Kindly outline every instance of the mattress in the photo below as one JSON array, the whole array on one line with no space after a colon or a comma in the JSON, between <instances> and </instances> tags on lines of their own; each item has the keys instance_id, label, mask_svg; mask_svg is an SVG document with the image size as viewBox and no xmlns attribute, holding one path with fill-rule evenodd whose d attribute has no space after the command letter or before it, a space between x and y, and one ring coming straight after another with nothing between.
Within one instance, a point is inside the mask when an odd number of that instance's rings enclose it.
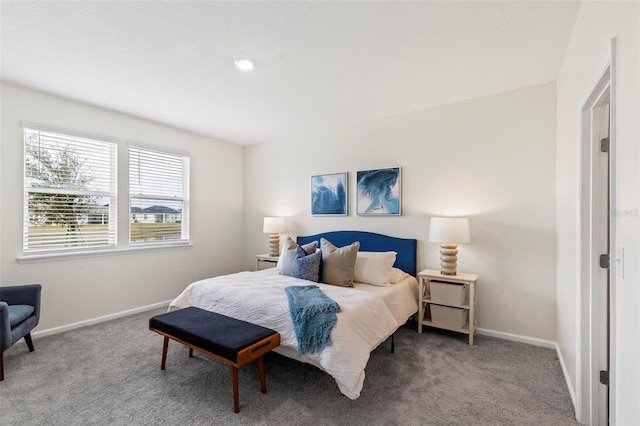
<instances>
[{"instance_id":1,"label":"mattress","mask_svg":"<svg viewBox=\"0 0 640 426\"><path fill-rule=\"evenodd\" d=\"M416 313L418 309L417 301L418 299L418 283L415 277L409 275L398 283L387 286L378 286L361 283L354 283L355 288L358 290L369 292L377 295L381 297L398 323L403 325L410 316Z\"/></svg>"}]
</instances>

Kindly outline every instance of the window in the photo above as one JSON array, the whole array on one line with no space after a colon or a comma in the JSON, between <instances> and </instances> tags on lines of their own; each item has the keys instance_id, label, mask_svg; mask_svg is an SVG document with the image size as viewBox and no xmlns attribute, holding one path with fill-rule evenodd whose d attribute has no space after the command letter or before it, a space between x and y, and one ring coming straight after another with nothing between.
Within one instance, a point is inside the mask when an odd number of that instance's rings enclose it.
<instances>
[{"instance_id":1,"label":"window","mask_svg":"<svg viewBox=\"0 0 640 426\"><path fill-rule=\"evenodd\" d=\"M115 142L68 134L62 131L51 131L36 125L23 123L25 158L23 241L24 254L83 250L102 248L114 248L116 244L116 211L116 158L117 146Z\"/></svg>"},{"instance_id":2,"label":"window","mask_svg":"<svg viewBox=\"0 0 640 426\"><path fill-rule=\"evenodd\" d=\"M130 208L130 246L184 242L189 242L189 229L188 225L189 213L189 157L176 154L163 152L139 147L129 146L129 186Z\"/></svg>"}]
</instances>

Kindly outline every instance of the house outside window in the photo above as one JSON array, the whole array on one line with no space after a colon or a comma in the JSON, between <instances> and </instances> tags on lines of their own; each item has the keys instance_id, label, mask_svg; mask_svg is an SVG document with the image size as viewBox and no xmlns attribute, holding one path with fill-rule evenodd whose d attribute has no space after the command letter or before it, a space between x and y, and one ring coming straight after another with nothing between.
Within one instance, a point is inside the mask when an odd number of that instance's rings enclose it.
<instances>
[{"instance_id":1,"label":"house outside window","mask_svg":"<svg viewBox=\"0 0 640 426\"><path fill-rule=\"evenodd\" d=\"M189 156L134 146L129 146L130 246L136 246L181 243L189 242Z\"/></svg>"}]
</instances>

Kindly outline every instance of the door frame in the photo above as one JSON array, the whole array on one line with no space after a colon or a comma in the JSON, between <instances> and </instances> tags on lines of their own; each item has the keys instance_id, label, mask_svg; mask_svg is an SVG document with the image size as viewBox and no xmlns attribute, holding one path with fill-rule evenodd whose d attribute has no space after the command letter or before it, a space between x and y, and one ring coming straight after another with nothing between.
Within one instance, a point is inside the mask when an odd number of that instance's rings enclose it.
<instances>
[{"instance_id":1,"label":"door frame","mask_svg":"<svg viewBox=\"0 0 640 426\"><path fill-rule=\"evenodd\" d=\"M615 211L616 199L616 92L615 63L616 39L613 38L602 65L589 88L583 102L578 111L580 119L578 155L579 173L577 240L578 263L577 267L576 334L576 417L579 422L589 425L598 424L599 413L598 398L599 377L598 370L598 351L602 343L599 336L604 326L598 323L598 301L594 296L600 273L598 258L601 249L598 244L597 201L598 182L601 177L598 173L599 167L599 157L594 153L599 153L600 139L598 133L598 108L605 97L609 95L609 138L610 142L609 159L609 203L608 207L609 229L609 245L610 267L607 271L610 289L609 310L609 419L611 424L615 424L615 408L616 404L615 387L616 379L615 356L616 340L615 293L615 248L616 224L611 212Z\"/></svg>"}]
</instances>

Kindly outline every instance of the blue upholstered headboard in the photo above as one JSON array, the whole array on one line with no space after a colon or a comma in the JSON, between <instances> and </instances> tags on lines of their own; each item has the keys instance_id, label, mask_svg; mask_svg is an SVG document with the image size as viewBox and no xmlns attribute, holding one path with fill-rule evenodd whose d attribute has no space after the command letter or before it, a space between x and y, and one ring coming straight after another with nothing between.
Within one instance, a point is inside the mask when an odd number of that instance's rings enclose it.
<instances>
[{"instance_id":1,"label":"blue upholstered headboard","mask_svg":"<svg viewBox=\"0 0 640 426\"><path fill-rule=\"evenodd\" d=\"M318 246L320 246L320 238L324 238L336 246L341 247L345 246L357 241L360 242L360 251L371 251L375 252L392 251L397 252L396 260L394 267L398 268L416 277L416 262L417 240L398 238L370 232L358 231L333 231L309 236L301 236L297 237L297 243L301 245L314 241L318 241Z\"/></svg>"}]
</instances>

